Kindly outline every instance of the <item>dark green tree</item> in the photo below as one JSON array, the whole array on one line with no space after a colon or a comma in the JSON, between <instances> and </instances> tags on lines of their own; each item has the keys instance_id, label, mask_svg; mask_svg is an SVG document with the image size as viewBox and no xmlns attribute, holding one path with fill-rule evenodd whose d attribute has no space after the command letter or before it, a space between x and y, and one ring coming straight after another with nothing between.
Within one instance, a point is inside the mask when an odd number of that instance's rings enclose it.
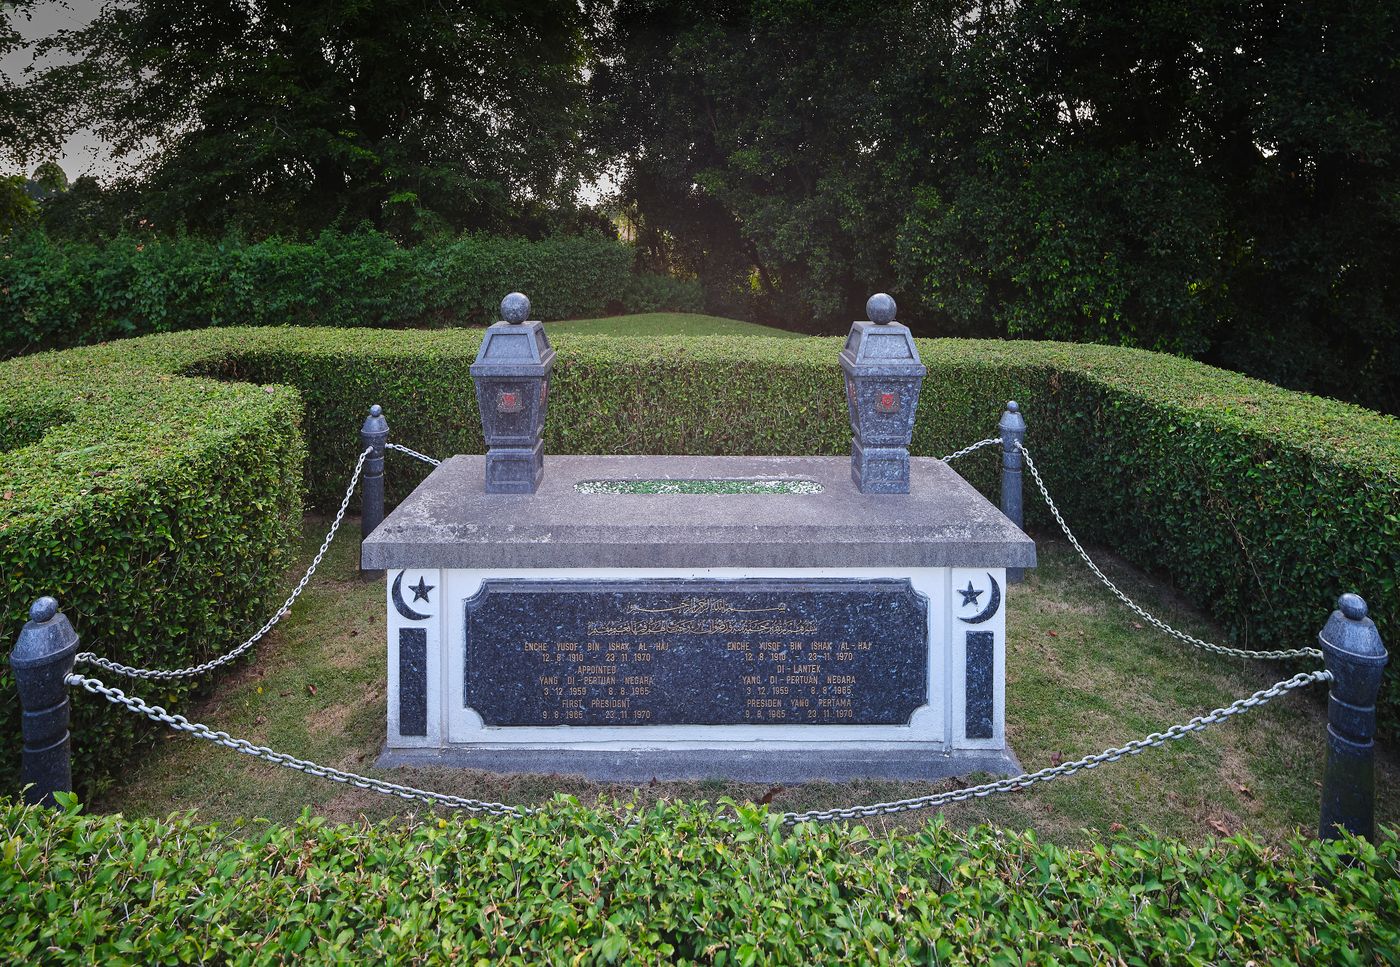
<instances>
[{"instance_id":1,"label":"dark green tree","mask_svg":"<svg viewBox=\"0 0 1400 967\"><path fill-rule=\"evenodd\" d=\"M472 4L400 0L124 0L107 3L88 27L62 32L40 46L76 59L43 72L27 92L73 128L89 126L130 166L120 181L139 190L141 210L159 227L218 231L230 225L256 232L311 230L366 221L411 236L446 228L504 229L544 208L568 207L585 166L580 147L588 18L571 0L502 0Z\"/></svg>"},{"instance_id":2,"label":"dark green tree","mask_svg":"<svg viewBox=\"0 0 1400 967\"><path fill-rule=\"evenodd\" d=\"M990 5L961 27L956 57L943 89L953 111L944 135L950 150L936 173L918 183L901 229L897 266L899 279L939 330L984 335L1045 337L1121 344L1198 354L1210 347L1218 316L1223 271L1218 258L1224 241L1221 191L1201 164L1203 146L1193 134L1202 100L1197 91L1210 57L1193 45L1200 13L1176 3L1117 5L1086 0Z\"/></svg>"},{"instance_id":3,"label":"dark green tree","mask_svg":"<svg viewBox=\"0 0 1400 967\"><path fill-rule=\"evenodd\" d=\"M753 310L766 317L842 319L863 302L869 287L887 282L909 166L902 161L899 128L920 113L936 109L920 80L946 63L949 36L936 30L918 38L912 50L910 28L925 5L851 0L830 3L622 0L613 11L608 47L592 81L601 152L625 159L624 201L636 209L641 251L697 271L708 281L716 308L732 308L751 298ZM931 17L946 24L951 6L935 3Z\"/></svg>"},{"instance_id":4,"label":"dark green tree","mask_svg":"<svg viewBox=\"0 0 1400 967\"><path fill-rule=\"evenodd\" d=\"M26 179L22 176L0 176L0 238L16 230L27 227L36 220L38 209L37 205L26 189Z\"/></svg>"},{"instance_id":5,"label":"dark green tree","mask_svg":"<svg viewBox=\"0 0 1400 967\"><path fill-rule=\"evenodd\" d=\"M1190 354L1296 387L1400 409L1400 165L1400 6L1390 3L1187 0L1018 0L1014 3L761 0L619 0L594 86L601 150L624 164L621 204L635 210L643 250L696 269L714 293L751 292L759 315L843 326L871 289L889 287L901 300L901 318L925 332L1068 339L1132 345Z\"/></svg>"},{"instance_id":6,"label":"dark green tree","mask_svg":"<svg viewBox=\"0 0 1400 967\"><path fill-rule=\"evenodd\" d=\"M69 180L65 171L56 161L46 161L37 166L29 179L31 188L36 198L43 199L59 194L68 190L69 186Z\"/></svg>"}]
</instances>

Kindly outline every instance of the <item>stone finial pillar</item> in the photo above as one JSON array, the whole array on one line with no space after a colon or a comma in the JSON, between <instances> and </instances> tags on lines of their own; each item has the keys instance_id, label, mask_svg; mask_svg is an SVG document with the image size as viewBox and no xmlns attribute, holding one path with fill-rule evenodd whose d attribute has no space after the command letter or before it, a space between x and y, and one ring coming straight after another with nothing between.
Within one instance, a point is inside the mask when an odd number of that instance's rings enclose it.
<instances>
[{"instance_id":1,"label":"stone finial pillar","mask_svg":"<svg viewBox=\"0 0 1400 967\"><path fill-rule=\"evenodd\" d=\"M369 536L382 522L385 515L385 455L389 429L381 407L377 404L372 406L359 434L361 454L367 449L374 451L366 458L361 481L361 523L362 539Z\"/></svg>"},{"instance_id":2,"label":"stone finial pillar","mask_svg":"<svg viewBox=\"0 0 1400 967\"><path fill-rule=\"evenodd\" d=\"M1333 676L1329 696L1327 757L1323 780L1319 837L1323 839L1339 839L1338 826L1362 838L1374 839L1374 743L1376 704L1388 655L1363 598L1349 592L1338 599L1338 606L1318 636L1327 669Z\"/></svg>"},{"instance_id":3,"label":"stone finial pillar","mask_svg":"<svg viewBox=\"0 0 1400 967\"><path fill-rule=\"evenodd\" d=\"M862 493L909 493L910 469L909 451L919 394L926 371L908 328L894 321L896 303L890 296L878 292L868 300L866 309L871 321L854 321L840 355L852 432L852 478Z\"/></svg>"},{"instance_id":4,"label":"stone finial pillar","mask_svg":"<svg viewBox=\"0 0 1400 967\"><path fill-rule=\"evenodd\" d=\"M543 477L543 452L542 435L546 414L550 379L555 353L540 322L526 320L530 310L529 300L521 293L510 293L501 303L502 320L488 328L471 369L487 450L485 465L485 491L489 493L534 493Z\"/></svg>"},{"instance_id":5,"label":"stone finial pillar","mask_svg":"<svg viewBox=\"0 0 1400 967\"><path fill-rule=\"evenodd\" d=\"M1001 511L1018 527L1024 529L1023 490L1023 478L1024 456L1018 444L1024 443L1027 426L1018 404L1015 400L1008 402L998 425L1002 450L1001 493ZM1016 583L1024 579L1024 568L1007 568L1006 575L1008 583Z\"/></svg>"},{"instance_id":6,"label":"stone finial pillar","mask_svg":"<svg viewBox=\"0 0 1400 967\"><path fill-rule=\"evenodd\" d=\"M22 747L21 785L26 787L23 798L28 804L55 805L54 793L72 791L69 722L69 697L66 676L72 671L79 638L54 598L45 596L36 600L30 610L30 619L24 626L10 657L10 666L15 679L22 710Z\"/></svg>"}]
</instances>

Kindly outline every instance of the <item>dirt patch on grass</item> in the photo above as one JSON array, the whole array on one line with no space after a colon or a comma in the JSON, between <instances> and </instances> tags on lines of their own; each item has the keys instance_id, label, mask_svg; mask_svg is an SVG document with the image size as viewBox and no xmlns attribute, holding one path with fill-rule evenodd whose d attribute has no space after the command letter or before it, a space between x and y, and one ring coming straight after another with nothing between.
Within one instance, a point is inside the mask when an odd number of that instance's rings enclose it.
<instances>
[{"instance_id":1,"label":"dirt patch on grass","mask_svg":"<svg viewBox=\"0 0 1400 967\"><path fill-rule=\"evenodd\" d=\"M1041 598L1034 603L1034 613L1047 616L1052 615L1070 615L1083 616L1101 614L1105 613L1105 608L1099 603L1080 600Z\"/></svg>"},{"instance_id":2,"label":"dirt patch on grass","mask_svg":"<svg viewBox=\"0 0 1400 967\"><path fill-rule=\"evenodd\" d=\"M307 718L307 724L308 730L311 734L340 733L345 730L345 726L354 708L348 705L331 705L312 712Z\"/></svg>"},{"instance_id":3,"label":"dirt patch on grass","mask_svg":"<svg viewBox=\"0 0 1400 967\"><path fill-rule=\"evenodd\" d=\"M1239 808L1251 818L1261 817L1264 813L1264 807L1258 800L1254 790L1257 783L1248 759L1241 748L1237 737L1229 733L1222 733L1218 741L1221 760L1218 772L1221 779L1238 797Z\"/></svg>"}]
</instances>

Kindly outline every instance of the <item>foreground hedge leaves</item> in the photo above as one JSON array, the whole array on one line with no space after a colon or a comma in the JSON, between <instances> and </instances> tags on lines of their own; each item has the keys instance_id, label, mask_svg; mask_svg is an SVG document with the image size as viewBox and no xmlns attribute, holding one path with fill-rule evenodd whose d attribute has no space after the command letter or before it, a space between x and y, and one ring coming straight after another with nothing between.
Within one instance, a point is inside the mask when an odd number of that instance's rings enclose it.
<instances>
[{"instance_id":1,"label":"foreground hedge leaves","mask_svg":"<svg viewBox=\"0 0 1400 967\"><path fill-rule=\"evenodd\" d=\"M1400 946L1400 845L1390 831L1376 847L1359 841L1325 844L1297 839L1272 852L1242 836L1198 846L1120 835L1085 851L1066 850L1021 834L979 828L962 835L935 823L916 833L876 839L860 826L814 826L785 831L774 814L726 804L661 805L639 813L584 808L561 798L538 816L504 821L434 817L354 827L307 817L290 826L257 823L232 830L201 824L187 816L145 821L0 804L0 956L10 963L40 959L93 962L412 961L450 959L464 963L691 962L722 964L947 961L1206 963L1255 960L1357 964L1389 959Z\"/></svg>"}]
</instances>

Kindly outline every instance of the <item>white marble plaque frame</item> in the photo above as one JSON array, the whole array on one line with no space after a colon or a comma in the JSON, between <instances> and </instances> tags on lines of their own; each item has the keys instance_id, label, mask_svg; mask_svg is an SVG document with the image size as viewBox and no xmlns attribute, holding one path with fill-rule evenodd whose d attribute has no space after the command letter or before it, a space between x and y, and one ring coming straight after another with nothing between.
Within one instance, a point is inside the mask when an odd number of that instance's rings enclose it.
<instances>
[{"instance_id":1,"label":"white marble plaque frame","mask_svg":"<svg viewBox=\"0 0 1400 967\"><path fill-rule=\"evenodd\" d=\"M388 626L388 749L471 747L481 749L557 749L611 751L649 749L810 749L815 747L886 749L917 747L940 753L958 750L999 750L1005 747L1005 571L997 568L592 568L406 569L401 588L424 580L435 588L428 603L409 600L408 611L425 619L406 617L396 604L393 588L401 569L386 571ZM485 579L614 581L695 578L719 580L758 578L815 579L907 579L928 602L928 701L903 725L784 725L780 724L625 726L484 726L480 716L464 702L462 684L465 678L465 602L479 592ZM424 627L428 646L426 676L427 735L407 736L400 733L399 629ZM994 635L993 684L993 735L989 738L967 738L967 629L990 632ZM976 625L958 619L977 616L989 601L964 606L954 588L968 585L987 590L989 576L999 585L1000 606Z\"/></svg>"}]
</instances>

